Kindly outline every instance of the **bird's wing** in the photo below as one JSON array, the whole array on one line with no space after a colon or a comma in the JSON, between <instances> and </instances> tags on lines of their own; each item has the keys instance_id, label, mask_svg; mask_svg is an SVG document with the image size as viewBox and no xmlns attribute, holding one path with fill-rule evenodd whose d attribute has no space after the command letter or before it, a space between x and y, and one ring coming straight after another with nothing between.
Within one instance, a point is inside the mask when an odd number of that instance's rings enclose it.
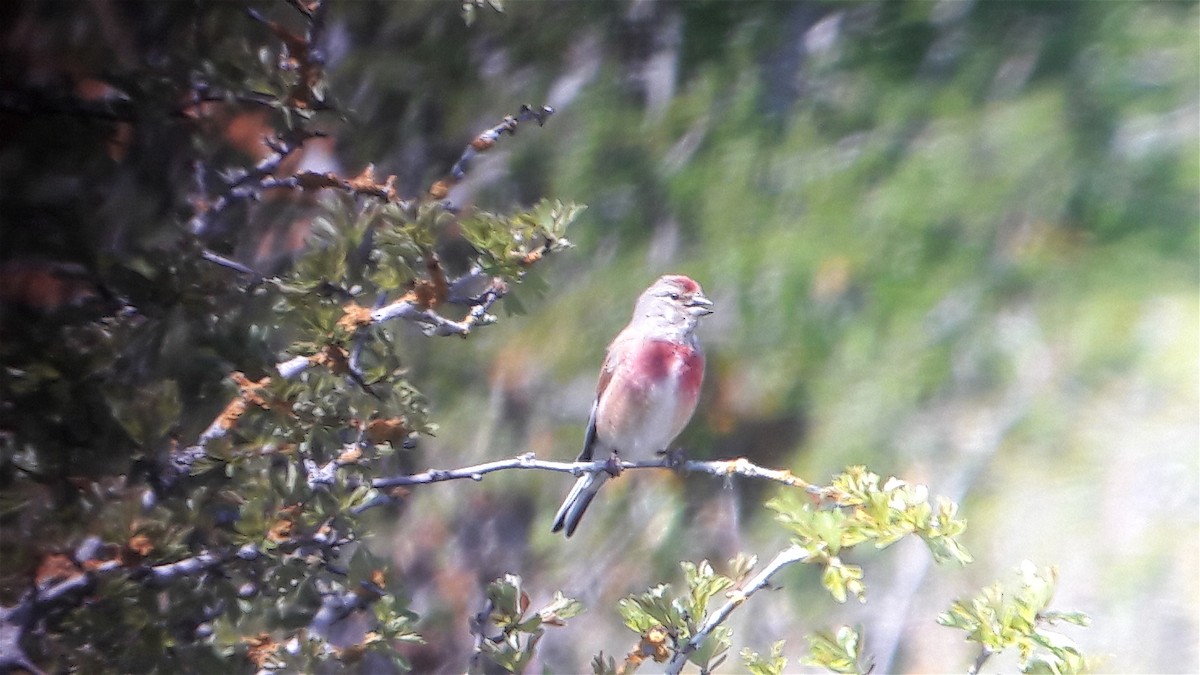
<instances>
[{"instance_id":1,"label":"bird's wing","mask_svg":"<svg viewBox=\"0 0 1200 675\"><path fill-rule=\"evenodd\" d=\"M620 337L610 346L599 376L596 393L591 410L582 450L577 461L593 461L596 439L596 417L600 401L612 379L617 363L616 353L621 347Z\"/></svg>"},{"instance_id":2,"label":"bird's wing","mask_svg":"<svg viewBox=\"0 0 1200 675\"><path fill-rule=\"evenodd\" d=\"M596 436L596 414L598 403L594 401L586 431L583 448L576 461L592 461Z\"/></svg>"}]
</instances>

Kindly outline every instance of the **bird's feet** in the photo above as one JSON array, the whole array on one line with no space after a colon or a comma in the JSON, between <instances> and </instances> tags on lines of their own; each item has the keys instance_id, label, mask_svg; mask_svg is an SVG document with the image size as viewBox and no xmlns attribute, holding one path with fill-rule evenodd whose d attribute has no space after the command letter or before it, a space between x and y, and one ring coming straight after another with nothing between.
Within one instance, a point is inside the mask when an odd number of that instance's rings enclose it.
<instances>
[{"instance_id":1,"label":"bird's feet","mask_svg":"<svg viewBox=\"0 0 1200 675\"><path fill-rule=\"evenodd\" d=\"M658 454L664 457L667 468L678 469L686 460L684 448L671 448L658 451Z\"/></svg>"},{"instance_id":2,"label":"bird's feet","mask_svg":"<svg viewBox=\"0 0 1200 675\"><path fill-rule=\"evenodd\" d=\"M618 453L614 451L607 460L605 466L605 471L613 477L618 477L623 471L620 458Z\"/></svg>"}]
</instances>

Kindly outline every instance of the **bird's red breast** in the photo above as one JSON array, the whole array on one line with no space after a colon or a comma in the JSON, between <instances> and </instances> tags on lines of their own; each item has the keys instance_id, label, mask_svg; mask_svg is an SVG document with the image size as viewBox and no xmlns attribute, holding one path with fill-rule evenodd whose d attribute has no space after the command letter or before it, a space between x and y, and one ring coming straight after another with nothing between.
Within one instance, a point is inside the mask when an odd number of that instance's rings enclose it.
<instances>
[{"instance_id":1,"label":"bird's red breast","mask_svg":"<svg viewBox=\"0 0 1200 675\"><path fill-rule=\"evenodd\" d=\"M696 408L704 372L704 355L694 344L659 340L629 340L617 342L609 360L615 367L603 373L596 417L598 438L605 446L638 455L663 449L685 426Z\"/></svg>"}]
</instances>

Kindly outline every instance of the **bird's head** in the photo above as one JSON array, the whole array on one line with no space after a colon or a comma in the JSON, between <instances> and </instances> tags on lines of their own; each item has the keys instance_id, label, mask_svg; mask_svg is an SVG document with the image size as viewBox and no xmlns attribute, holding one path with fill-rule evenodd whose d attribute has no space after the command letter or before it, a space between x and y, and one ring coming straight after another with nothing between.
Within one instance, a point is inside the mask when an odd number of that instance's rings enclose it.
<instances>
[{"instance_id":1,"label":"bird's head","mask_svg":"<svg viewBox=\"0 0 1200 675\"><path fill-rule=\"evenodd\" d=\"M704 294L699 284L689 277L680 275L666 275L661 277L639 297L634 313L635 319L645 317L660 321L668 325L681 326L688 330L693 329L699 317L713 313L713 304Z\"/></svg>"}]
</instances>

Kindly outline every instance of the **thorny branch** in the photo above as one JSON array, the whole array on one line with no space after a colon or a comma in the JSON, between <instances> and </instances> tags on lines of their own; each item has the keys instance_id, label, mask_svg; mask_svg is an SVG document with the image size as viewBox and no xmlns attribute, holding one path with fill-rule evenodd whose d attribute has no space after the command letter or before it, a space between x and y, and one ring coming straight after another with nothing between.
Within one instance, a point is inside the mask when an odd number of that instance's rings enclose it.
<instances>
[{"instance_id":1,"label":"thorny branch","mask_svg":"<svg viewBox=\"0 0 1200 675\"><path fill-rule=\"evenodd\" d=\"M77 603L102 576L125 572L132 578L160 584L181 578L205 574L235 560L246 562L258 559L262 554L254 544L221 552L207 551L178 561L145 567L126 567L116 560L103 562L41 592L33 589L16 607L0 608L0 646L17 645L17 650L6 650L0 666L18 667L37 672L19 646L20 636L36 623L36 619L53 608ZM372 487L382 490L394 487L434 483L460 479L481 480L486 474L507 470L533 469L581 475L587 472L612 471L611 461L581 462L561 462L538 460L531 452L514 458L448 470L430 470L423 473L380 478L371 482ZM812 485L787 471L760 467L743 458L715 461L682 460L669 453L660 460L619 462L620 470L663 468L687 472L705 473L726 478L736 475L768 480L803 489L816 497L827 498L831 496L825 489ZM731 594L728 602L710 616L692 638L677 651L666 672L678 673L691 652L746 599L767 585L771 577L781 568L804 559L806 554L794 545L783 551L741 589ZM353 612L364 608L381 596L377 589L365 588L339 593L327 592L311 627L319 632ZM310 546L330 549L349 542L337 537L319 535L308 539L289 539L277 544L284 551ZM314 463L307 466L309 484L314 487L331 483L334 472L349 463L338 459L318 468ZM390 501L390 496L381 496L352 510L356 514Z\"/></svg>"},{"instance_id":2,"label":"thorny branch","mask_svg":"<svg viewBox=\"0 0 1200 675\"><path fill-rule=\"evenodd\" d=\"M101 580L124 574L131 580L154 586L160 586L179 579L201 576L214 571L224 575L224 567L231 562L249 563L260 558L262 553L256 545L246 544L238 548L205 551L177 561L147 566L123 564L119 559L100 561L92 559L90 554L76 555L85 566L79 568L77 573L52 585L31 588L15 606L0 607L0 673L20 668L35 674L41 673L21 647L20 642L27 631L36 630L41 621L56 610L76 606L83 602ZM360 609L364 609L384 595L384 591L365 583L361 589L352 589L344 593L327 592L312 622L313 630L325 631L337 621ZM348 539L319 533L313 537L287 539L277 542L278 549L285 552L308 548L332 551L348 543ZM99 547L86 545L80 548L81 552Z\"/></svg>"},{"instance_id":3,"label":"thorny branch","mask_svg":"<svg viewBox=\"0 0 1200 675\"><path fill-rule=\"evenodd\" d=\"M329 189L341 190L349 194L374 198L408 207L411 200L401 200L396 193L394 176L389 176L382 184L375 180L373 167L369 165L356 178L346 179L332 173L304 172L282 177L274 175L284 161L301 148L307 139L325 135L319 132L297 129L273 139L264 140L274 152L251 169L242 171L226 181L224 192L209 203L205 200L197 200L200 205L190 224L193 234L202 237L209 231L218 216L238 201L258 200L264 190L278 188L305 191ZM506 116L500 123L478 135L465 149L452 168L449 178L435 182L429 191L429 197L438 200L446 198L451 186L464 178L471 162L478 154L490 150L503 134L514 135L520 123L533 120L541 127L555 110L547 105L536 109L526 104L514 115ZM215 256L206 255L205 259L245 273L240 263ZM452 326L439 326L439 334L466 334Z\"/></svg>"},{"instance_id":4,"label":"thorny branch","mask_svg":"<svg viewBox=\"0 0 1200 675\"><path fill-rule=\"evenodd\" d=\"M396 318L403 318L421 324L424 334L443 336L455 335L466 337L476 325L488 325L492 320L488 312L493 305L508 292L508 285L496 277L485 292L472 302L472 309L462 321L454 321L443 317L431 309L422 308L418 303L405 299L386 305L372 312L370 316L371 324L379 323Z\"/></svg>"},{"instance_id":5,"label":"thorny branch","mask_svg":"<svg viewBox=\"0 0 1200 675\"><path fill-rule=\"evenodd\" d=\"M291 185L279 185L271 177L285 160L301 149L307 139L325 136L323 132L295 129L278 135L273 139L264 139L264 143L271 149L272 153L250 168L236 171L226 181L223 193L209 203L205 200L199 200L200 205L190 223L191 232L200 238L206 235L218 217L237 202L247 200L257 201L261 196L262 191L270 187L300 187Z\"/></svg>"},{"instance_id":6,"label":"thorny branch","mask_svg":"<svg viewBox=\"0 0 1200 675\"><path fill-rule=\"evenodd\" d=\"M373 325L394 319L401 318L418 323L426 334L444 336L455 335L466 337L476 326L489 324L494 319L487 313L494 304L507 293L508 285L498 278L493 279L487 290L478 296L469 300L472 308L461 322L448 319L431 309L424 309L410 299L403 299L383 306L369 313L368 320L363 326ZM227 435L240 415L230 415L228 406L200 435L195 444L179 448L172 454L171 463L176 478L186 474L196 462L205 457L208 444ZM293 379L309 368L322 362L318 355L297 356L278 363L274 367L283 379ZM309 482L328 483L329 466L310 474L316 476ZM235 405L239 400L245 398L246 391L244 385L230 405Z\"/></svg>"}]
</instances>

